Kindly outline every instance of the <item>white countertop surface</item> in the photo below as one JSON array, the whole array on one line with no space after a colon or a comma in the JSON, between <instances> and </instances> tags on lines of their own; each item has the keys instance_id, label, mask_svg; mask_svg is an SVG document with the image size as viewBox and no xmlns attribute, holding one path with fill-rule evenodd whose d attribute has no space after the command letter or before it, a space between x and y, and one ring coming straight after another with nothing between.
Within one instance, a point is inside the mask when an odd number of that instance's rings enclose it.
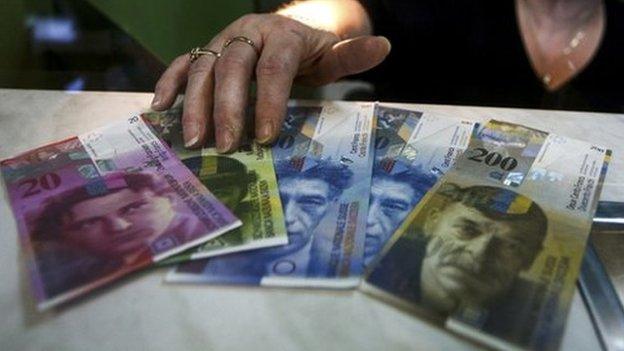
<instances>
[{"instance_id":1,"label":"white countertop surface","mask_svg":"<svg viewBox=\"0 0 624 351\"><path fill-rule=\"evenodd\" d=\"M357 291L338 291L214 286L166 285L162 281L167 269L155 269L136 274L58 309L43 313L36 312L30 293L25 269L21 263L17 231L3 185L0 190L0 350L257 350L431 350L468 349L474 347L440 329ZM148 108L152 95L140 93L102 93L98 92L70 93L50 91L0 89L0 159L5 159L33 148L91 130L114 120ZM613 156L603 190L602 200L624 201L624 146L620 136L624 134L624 116L616 114L559 112L536 110L488 108L413 104L407 106L423 110L481 120L493 118L521 123L536 128L594 142L613 149ZM600 346L585 306L577 290L574 297L562 346L562 350L597 350Z\"/></svg>"}]
</instances>

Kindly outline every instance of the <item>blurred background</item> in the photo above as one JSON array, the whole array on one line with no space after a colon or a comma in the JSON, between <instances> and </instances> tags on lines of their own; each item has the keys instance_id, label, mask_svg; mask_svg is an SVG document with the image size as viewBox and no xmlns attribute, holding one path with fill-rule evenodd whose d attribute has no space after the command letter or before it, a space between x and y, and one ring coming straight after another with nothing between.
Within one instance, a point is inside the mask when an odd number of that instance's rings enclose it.
<instances>
[{"instance_id":1,"label":"blurred background","mask_svg":"<svg viewBox=\"0 0 624 351\"><path fill-rule=\"evenodd\" d=\"M0 88L58 89L63 90L141 91L151 92L158 78L172 59L193 47L205 44L222 28L245 13L272 11L286 1L280 0L161 0L139 1L113 0L2 0L0 6L0 51L4 57L0 60Z\"/></svg>"},{"instance_id":2,"label":"blurred background","mask_svg":"<svg viewBox=\"0 0 624 351\"><path fill-rule=\"evenodd\" d=\"M73 0L0 0L0 84L0 88L48 89L72 91L88 90L152 92L158 77L176 56L186 53L193 47L204 45L225 26L244 14L271 12L289 0ZM624 110L618 94L614 100L608 95L595 94L608 103L597 107L589 104L572 89L562 89L561 93L547 94L536 88L527 95L502 93L496 90L491 97L490 92L472 89L459 95L422 85L414 95L420 102L483 105L537 108L595 110L617 112ZM402 101L400 97L393 93L390 100L373 94L373 85L356 79L384 82L384 71L380 68L375 75L363 75L316 89L295 86L291 97L326 99ZM603 77L605 86L610 87L619 84L610 77ZM401 86L395 89L410 96L412 85L408 84L408 90ZM420 71L413 71L411 76L418 75ZM386 60L385 65L389 67L390 61ZM397 48L395 56L400 55Z\"/></svg>"}]
</instances>

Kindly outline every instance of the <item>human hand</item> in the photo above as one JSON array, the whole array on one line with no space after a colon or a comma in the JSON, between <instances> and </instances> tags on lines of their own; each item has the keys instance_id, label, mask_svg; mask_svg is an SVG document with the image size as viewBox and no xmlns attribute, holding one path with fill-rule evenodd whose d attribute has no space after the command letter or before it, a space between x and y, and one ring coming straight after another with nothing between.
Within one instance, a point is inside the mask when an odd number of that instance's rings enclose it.
<instances>
[{"instance_id":1,"label":"human hand","mask_svg":"<svg viewBox=\"0 0 624 351\"><path fill-rule=\"evenodd\" d=\"M188 53L177 57L163 74L156 85L152 109L163 110L171 107L179 91L186 85L182 121L185 146L191 148L200 147L214 135L218 152L230 152L238 147L243 130L251 80L255 77L257 84L257 99L255 111L255 134L257 141L264 144L272 142L279 135L293 81L307 85L316 86L335 81L342 77L362 72L380 64L390 51L390 43L385 37L362 36L344 40L334 33L314 28L291 18L276 14L249 14L238 19L213 38L205 48L220 52L220 57L204 54L191 64ZM253 41L255 47L240 41L234 41L226 48L222 47L228 40L241 35Z\"/></svg>"}]
</instances>

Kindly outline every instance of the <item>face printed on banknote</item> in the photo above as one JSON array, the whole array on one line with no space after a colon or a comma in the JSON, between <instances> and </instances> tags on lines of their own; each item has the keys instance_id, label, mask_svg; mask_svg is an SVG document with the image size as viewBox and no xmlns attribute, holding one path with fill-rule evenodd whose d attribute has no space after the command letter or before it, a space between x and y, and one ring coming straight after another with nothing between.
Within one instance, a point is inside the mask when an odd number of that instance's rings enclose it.
<instances>
[{"instance_id":1,"label":"face printed on banknote","mask_svg":"<svg viewBox=\"0 0 624 351\"><path fill-rule=\"evenodd\" d=\"M452 184L447 184L441 191L448 200L441 206L431 209L422 230L428 242L421 272L421 286L423 300L440 312L451 313L460 307L479 306L490 303L509 289L520 271L528 269L541 249L543 240L546 234L546 218L540 207L529 199L516 194L511 191L492 187L478 186L462 189ZM485 205L504 197L524 205L517 213L504 213L486 209Z\"/></svg>"},{"instance_id":2,"label":"face printed on banknote","mask_svg":"<svg viewBox=\"0 0 624 351\"><path fill-rule=\"evenodd\" d=\"M79 186L61 193L47 200L38 215L28 222L33 229L32 239L36 246L48 252L62 250L78 255L88 255L90 259L108 263L117 262L115 266L119 268L130 264L144 264L146 259L150 261L150 247L157 244L158 240L171 234L183 237L193 236L204 227L200 221L180 213L180 204L176 204L175 197L171 189L158 174L140 173L113 173L103 176L102 181L107 184L106 190L95 190L89 187Z\"/></svg>"},{"instance_id":3,"label":"face printed on banknote","mask_svg":"<svg viewBox=\"0 0 624 351\"><path fill-rule=\"evenodd\" d=\"M183 110L179 107L175 107L167 111L146 113L142 115L190 170L212 193L241 219L243 225L239 228L165 260L159 264L166 265L237 252L286 244L288 240L286 233L271 149L245 140L237 151L225 155L219 154L214 147L206 145L202 148L190 150L184 147L181 119Z\"/></svg>"},{"instance_id":4,"label":"face printed on banknote","mask_svg":"<svg viewBox=\"0 0 624 351\"><path fill-rule=\"evenodd\" d=\"M368 104L332 103L320 105L313 103L289 107L281 134L271 150L279 191L279 196L289 243L284 245L213 258L201 262L182 264L166 278L170 282L213 283L345 288L357 285L363 266L364 232L368 210L369 191L371 186L373 105Z\"/></svg>"},{"instance_id":5,"label":"face printed on banknote","mask_svg":"<svg viewBox=\"0 0 624 351\"><path fill-rule=\"evenodd\" d=\"M364 256L365 266L373 261L384 245L407 216L442 174L446 172L466 146L476 123L469 121L445 116L378 105L376 109L377 118L375 144L375 155L365 241Z\"/></svg>"},{"instance_id":6,"label":"face printed on banknote","mask_svg":"<svg viewBox=\"0 0 624 351\"><path fill-rule=\"evenodd\" d=\"M285 220L289 236L290 244L299 247L304 245L309 241L311 234L325 214L331 201L329 184L322 180L318 179L293 178L288 178L283 181L284 186L280 193L285 209Z\"/></svg>"},{"instance_id":7,"label":"face printed on banknote","mask_svg":"<svg viewBox=\"0 0 624 351\"><path fill-rule=\"evenodd\" d=\"M199 179L204 185L210 189L212 193L230 209L236 212L236 210L247 195L247 189L250 183L254 181L251 176L246 165L234 158L225 156L206 155L187 158L182 161Z\"/></svg>"},{"instance_id":8,"label":"face printed on banknote","mask_svg":"<svg viewBox=\"0 0 624 351\"><path fill-rule=\"evenodd\" d=\"M132 174L125 177L136 178L136 182L107 194L100 196L86 197L80 196L84 189L78 188L70 192L67 197L61 199L61 203L56 203L51 211L57 211L60 221L58 237L67 245L103 256L128 256L147 249L150 243L165 232L175 217L175 213L171 201L171 197L166 194L159 194L154 187L149 175L141 174ZM44 211L43 216L49 218Z\"/></svg>"},{"instance_id":9,"label":"face printed on banknote","mask_svg":"<svg viewBox=\"0 0 624 351\"><path fill-rule=\"evenodd\" d=\"M380 170L374 172L372 180L371 191L365 241L365 262L372 260L392 234L435 181L416 170L412 169L398 174L390 174Z\"/></svg>"},{"instance_id":10,"label":"face printed on banknote","mask_svg":"<svg viewBox=\"0 0 624 351\"><path fill-rule=\"evenodd\" d=\"M444 175L402 223L370 267L362 290L428 318L442 327L476 340L495 349L558 350L576 285L579 265L585 250L585 243L611 156L610 150L595 144L505 122L493 120L474 129L465 151L451 163Z\"/></svg>"},{"instance_id":11,"label":"face printed on banknote","mask_svg":"<svg viewBox=\"0 0 624 351\"><path fill-rule=\"evenodd\" d=\"M336 201L344 189L348 187L353 173L339 163L325 160L318 161L316 165L303 171L298 170L292 166L292 160L284 160L276 164L280 185L280 194L284 210L285 222L290 243L282 247L277 247L270 250L273 254L285 255L300 250L310 244L314 231L328 212L331 204Z\"/></svg>"},{"instance_id":12,"label":"face printed on banknote","mask_svg":"<svg viewBox=\"0 0 624 351\"><path fill-rule=\"evenodd\" d=\"M240 225L240 221L207 190L137 115L116 123L54 144L45 146L1 162L0 166L17 221L34 292L39 308L44 309L65 301L110 282L124 275L214 238Z\"/></svg>"}]
</instances>

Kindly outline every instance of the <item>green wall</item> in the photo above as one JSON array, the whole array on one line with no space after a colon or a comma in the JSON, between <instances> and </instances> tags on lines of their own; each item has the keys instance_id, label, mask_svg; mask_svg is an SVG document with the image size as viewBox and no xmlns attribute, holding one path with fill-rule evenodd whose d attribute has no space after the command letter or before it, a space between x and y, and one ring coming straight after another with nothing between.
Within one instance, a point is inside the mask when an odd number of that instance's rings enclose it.
<instances>
[{"instance_id":1,"label":"green wall","mask_svg":"<svg viewBox=\"0 0 624 351\"><path fill-rule=\"evenodd\" d=\"M15 67L19 67L26 54L26 30L23 24L25 16L25 5L23 0L6 0L0 7L0 11L4 12L0 17L0 52L3 56L0 60L0 71L4 72Z\"/></svg>"},{"instance_id":2,"label":"green wall","mask_svg":"<svg viewBox=\"0 0 624 351\"><path fill-rule=\"evenodd\" d=\"M162 61L168 63L180 54L188 52L190 48L207 44L214 35L227 25L237 18L254 10L254 0L152 0L148 1L130 0L87 0L94 6L107 16Z\"/></svg>"}]
</instances>

